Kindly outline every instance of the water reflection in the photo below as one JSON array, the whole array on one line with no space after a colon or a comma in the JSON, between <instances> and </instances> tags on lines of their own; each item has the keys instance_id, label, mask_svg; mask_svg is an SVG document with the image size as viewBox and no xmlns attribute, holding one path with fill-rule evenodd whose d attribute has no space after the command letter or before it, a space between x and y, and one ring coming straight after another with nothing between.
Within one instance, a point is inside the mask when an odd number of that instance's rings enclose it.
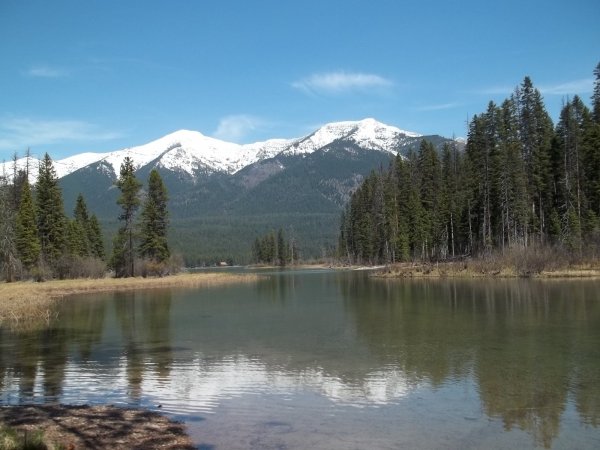
<instances>
[{"instance_id":1,"label":"water reflection","mask_svg":"<svg viewBox=\"0 0 600 450\"><path fill-rule=\"evenodd\" d=\"M115 294L113 302L122 337L123 357L126 363L126 374L129 398L134 401L140 401L143 392L142 385L146 371L154 371L159 380L164 380L169 378L172 362L170 327L171 291L165 290L160 292L141 294L133 292Z\"/></svg>"},{"instance_id":2,"label":"water reflection","mask_svg":"<svg viewBox=\"0 0 600 450\"><path fill-rule=\"evenodd\" d=\"M427 379L433 386L472 374L478 384L482 404L487 416L502 418L506 431L516 427L531 433L538 445L549 447L558 434L569 396L573 396L582 421L597 426L600 415L600 384L599 331L600 319L599 284L594 282L500 281L414 281L366 283L350 279L344 287L348 308L355 316L358 334L383 361L395 361L410 380Z\"/></svg>"},{"instance_id":3,"label":"water reflection","mask_svg":"<svg viewBox=\"0 0 600 450\"><path fill-rule=\"evenodd\" d=\"M63 303L58 318L48 329L15 333L0 329L0 385L3 403L59 401L67 403L106 402L150 406L162 403L165 411L189 417L215 413L225 401L279 395L287 401L309 392L337 407L395 407L394 411L413 411L428 397L427 410L445 402L459 402L446 407L456 415L457 427L464 427L463 416L476 419L478 409L487 417L501 422L505 431L525 430L538 446L551 447L567 420L596 428L600 421L600 318L599 283L590 281L548 282L525 280L487 281L406 280L389 282L368 280L364 274L283 272L254 285L238 285L194 291L171 290L96 296ZM269 406L284 415L288 408L277 402ZM474 396L455 396L454 391L474 391ZM425 420L435 420L424 411Z\"/></svg>"}]
</instances>

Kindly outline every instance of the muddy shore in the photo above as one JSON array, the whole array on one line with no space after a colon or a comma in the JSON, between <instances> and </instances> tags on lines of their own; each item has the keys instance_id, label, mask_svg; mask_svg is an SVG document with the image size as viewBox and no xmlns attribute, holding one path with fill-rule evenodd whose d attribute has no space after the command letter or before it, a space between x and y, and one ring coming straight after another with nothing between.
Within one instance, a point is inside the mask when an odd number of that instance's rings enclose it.
<instances>
[{"instance_id":1,"label":"muddy shore","mask_svg":"<svg viewBox=\"0 0 600 450\"><path fill-rule=\"evenodd\" d=\"M0 407L0 423L9 426L18 432L32 434L38 431L43 431L43 441L49 449L58 448L69 450L97 449L148 450L157 449L176 450L192 450L196 448L187 434L184 424L173 421L155 412L140 409L124 408L113 406L25 405Z\"/></svg>"}]
</instances>

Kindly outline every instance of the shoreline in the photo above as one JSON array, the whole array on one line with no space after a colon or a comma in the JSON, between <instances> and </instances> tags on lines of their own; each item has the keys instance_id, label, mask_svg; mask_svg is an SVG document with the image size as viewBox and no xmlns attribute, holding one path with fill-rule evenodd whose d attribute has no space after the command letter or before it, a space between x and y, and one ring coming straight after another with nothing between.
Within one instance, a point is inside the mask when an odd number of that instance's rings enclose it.
<instances>
[{"instance_id":1,"label":"shoreline","mask_svg":"<svg viewBox=\"0 0 600 450\"><path fill-rule=\"evenodd\" d=\"M216 286L233 283L254 282L259 279L260 275L250 274L214 273L183 273L164 277L148 278L137 277L125 278L78 279L60 280L52 280L44 282L24 281L9 283L0 283L0 327L7 323L18 326L26 324L31 325L47 323L54 318L52 307L55 303L73 295L167 288L191 288Z\"/></svg>"},{"instance_id":2,"label":"shoreline","mask_svg":"<svg viewBox=\"0 0 600 450\"><path fill-rule=\"evenodd\" d=\"M523 278L543 280L556 279L600 279L600 264L575 266L544 270L535 272L524 270L520 271L512 267L487 267L479 261L463 261L461 262L425 263L400 263L389 265L372 275L373 278L386 279L421 278L452 278L475 279Z\"/></svg>"},{"instance_id":3,"label":"shoreline","mask_svg":"<svg viewBox=\"0 0 600 450\"><path fill-rule=\"evenodd\" d=\"M47 446L42 448L82 449L86 448L103 449L141 449L192 450L196 448L188 434L184 423L175 421L155 411L140 408L122 407L111 405L99 405L95 406L54 404L36 405L27 405L0 406L0 425L9 426L18 438L30 441L37 435L41 434L41 440Z\"/></svg>"}]
</instances>

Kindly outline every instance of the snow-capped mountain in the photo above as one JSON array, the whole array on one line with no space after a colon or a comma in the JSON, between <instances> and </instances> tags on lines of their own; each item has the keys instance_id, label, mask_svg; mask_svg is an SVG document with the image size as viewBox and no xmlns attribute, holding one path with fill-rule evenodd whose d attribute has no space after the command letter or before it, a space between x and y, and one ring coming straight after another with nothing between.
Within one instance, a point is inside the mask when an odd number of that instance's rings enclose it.
<instances>
[{"instance_id":1,"label":"snow-capped mountain","mask_svg":"<svg viewBox=\"0 0 600 450\"><path fill-rule=\"evenodd\" d=\"M330 123L323 126L313 133L303 138L297 140L285 150L285 154L298 154L311 153L317 149L321 148L337 140L342 139L352 142L365 149L373 150L377 150L395 153L398 145L402 140L408 137L417 137L422 136L416 133L402 130L392 126L386 125L371 118L369 118L359 121L349 121Z\"/></svg>"},{"instance_id":2,"label":"snow-capped mountain","mask_svg":"<svg viewBox=\"0 0 600 450\"><path fill-rule=\"evenodd\" d=\"M196 131L180 130L143 145L123 149L104 153L83 153L53 162L59 179L77 170L95 163L100 163L105 170L112 170L113 176L117 176L122 162L127 155L132 158L136 167L141 168L151 163L157 167L193 176L199 172L206 173L219 172L233 174L255 162L281 155L310 154L338 140L351 142L365 149L395 153L399 145L407 139L419 137L419 134L402 130L370 118L359 121L349 121L328 123L309 135L298 139L275 139L243 145L224 141L206 136ZM17 168L24 168L29 164L31 182L35 181L39 160L22 158L17 161ZM10 176L12 172L12 162L4 163L4 171Z\"/></svg>"},{"instance_id":3,"label":"snow-capped mountain","mask_svg":"<svg viewBox=\"0 0 600 450\"><path fill-rule=\"evenodd\" d=\"M396 154L404 155L419 148L425 138L439 150L451 140L437 135L423 136L381 123L373 119L330 123L299 139L276 139L242 145L212 138L196 131L180 130L145 144L103 153L83 153L53 162L59 178L66 214L73 212L79 193L83 196L89 208L110 231L120 213L115 185L124 157L131 156L137 169L137 177L143 184L153 167L158 169L168 191L173 248L184 255L188 263L193 265L230 258L244 260L255 237L279 228L292 230L305 258L319 257L336 242L339 229L339 215L357 188L372 170L388 165ZM30 182L34 182L38 171L38 160L29 157ZM13 164L9 161L0 170L0 175L12 176ZM27 166L27 158L17 162L20 168Z\"/></svg>"}]
</instances>

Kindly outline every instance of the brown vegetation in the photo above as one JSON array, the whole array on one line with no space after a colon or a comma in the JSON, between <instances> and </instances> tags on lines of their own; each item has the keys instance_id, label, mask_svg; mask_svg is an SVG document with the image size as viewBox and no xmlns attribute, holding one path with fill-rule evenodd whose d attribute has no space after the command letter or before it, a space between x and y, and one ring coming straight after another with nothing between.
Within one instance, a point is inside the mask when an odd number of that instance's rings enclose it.
<instances>
[{"instance_id":1,"label":"brown vegetation","mask_svg":"<svg viewBox=\"0 0 600 450\"><path fill-rule=\"evenodd\" d=\"M173 449L190 450L195 448L186 432L183 424L172 421L155 412L136 409L126 409L110 406L24 405L0 408L0 422L13 428L17 433L30 434L42 431L44 448L85 449L145 449Z\"/></svg>"},{"instance_id":2,"label":"brown vegetation","mask_svg":"<svg viewBox=\"0 0 600 450\"><path fill-rule=\"evenodd\" d=\"M17 282L0 284L0 326L7 322L13 325L21 326L25 324L34 325L50 321L54 314L52 306L58 300L72 295L103 292L174 287L188 288L210 286L232 283L254 281L259 277L255 275L220 273L185 273L166 277L150 278L113 278L62 280L54 280L42 283L36 282Z\"/></svg>"},{"instance_id":3,"label":"brown vegetation","mask_svg":"<svg viewBox=\"0 0 600 450\"><path fill-rule=\"evenodd\" d=\"M383 271L374 276L383 278L428 277L464 277L468 278L485 277L522 277L555 278L561 277L578 278L600 277L600 259L577 257L550 247L525 248L513 248L503 252L499 251L484 257L476 258L466 258L458 260L435 263L400 263L387 266Z\"/></svg>"}]
</instances>

